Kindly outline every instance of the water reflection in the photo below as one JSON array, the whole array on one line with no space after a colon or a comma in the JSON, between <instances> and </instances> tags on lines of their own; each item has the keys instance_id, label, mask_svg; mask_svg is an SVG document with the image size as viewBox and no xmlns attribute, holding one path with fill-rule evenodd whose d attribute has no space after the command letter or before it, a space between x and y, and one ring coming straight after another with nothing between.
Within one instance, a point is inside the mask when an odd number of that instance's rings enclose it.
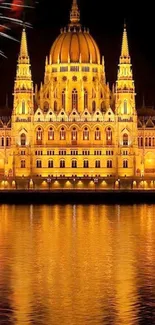
<instances>
[{"instance_id":1,"label":"water reflection","mask_svg":"<svg viewBox=\"0 0 155 325\"><path fill-rule=\"evenodd\" d=\"M20 325L45 324L55 325L59 324L70 325L101 325L124 325L155 324L155 230L154 223L155 205L123 206L87 205L23 206L0 205L0 324Z\"/></svg>"}]
</instances>

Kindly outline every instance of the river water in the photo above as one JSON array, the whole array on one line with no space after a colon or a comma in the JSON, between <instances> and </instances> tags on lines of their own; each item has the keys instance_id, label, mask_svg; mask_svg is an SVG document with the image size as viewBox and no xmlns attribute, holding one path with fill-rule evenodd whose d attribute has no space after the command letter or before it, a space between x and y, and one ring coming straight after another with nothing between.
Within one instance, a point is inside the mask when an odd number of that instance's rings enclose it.
<instances>
[{"instance_id":1,"label":"river water","mask_svg":"<svg viewBox=\"0 0 155 325\"><path fill-rule=\"evenodd\" d=\"M23 206L17 205L0 205L0 325L102 325L136 325L141 324L150 325L155 324L155 205L58 205Z\"/></svg>"}]
</instances>

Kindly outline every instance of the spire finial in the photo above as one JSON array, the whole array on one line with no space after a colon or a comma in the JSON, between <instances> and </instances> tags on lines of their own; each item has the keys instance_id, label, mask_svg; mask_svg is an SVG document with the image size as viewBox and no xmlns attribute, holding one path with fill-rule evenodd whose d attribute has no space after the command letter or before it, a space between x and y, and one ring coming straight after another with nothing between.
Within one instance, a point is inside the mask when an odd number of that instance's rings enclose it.
<instances>
[{"instance_id":1,"label":"spire finial","mask_svg":"<svg viewBox=\"0 0 155 325\"><path fill-rule=\"evenodd\" d=\"M126 22L124 22L124 26L123 35L122 44L121 57L127 58L128 56L129 58L129 54L128 41L126 27Z\"/></svg>"},{"instance_id":2,"label":"spire finial","mask_svg":"<svg viewBox=\"0 0 155 325\"><path fill-rule=\"evenodd\" d=\"M71 25L79 25L80 17L80 12L77 4L77 0L73 0L72 5L72 6L70 14L70 19Z\"/></svg>"},{"instance_id":3,"label":"spire finial","mask_svg":"<svg viewBox=\"0 0 155 325\"><path fill-rule=\"evenodd\" d=\"M28 51L27 44L27 40L25 27L23 27L21 39L20 51L19 58L20 60L24 59L28 59L29 61Z\"/></svg>"}]
</instances>

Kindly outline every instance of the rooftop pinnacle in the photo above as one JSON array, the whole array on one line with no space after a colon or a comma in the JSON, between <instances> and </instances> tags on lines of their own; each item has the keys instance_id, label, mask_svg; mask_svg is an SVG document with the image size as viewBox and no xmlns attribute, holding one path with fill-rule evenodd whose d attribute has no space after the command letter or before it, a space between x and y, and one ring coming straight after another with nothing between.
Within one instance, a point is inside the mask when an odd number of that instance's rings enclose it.
<instances>
[{"instance_id":1,"label":"rooftop pinnacle","mask_svg":"<svg viewBox=\"0 0 155 325\"><path fill-rule=\"evenodd\" d=\"M126 28L126 24L124 24L124 28L123 35L122 43L121 56L122 57L126 58L129 57L129 54L128 41Z\"/></svg>"},{"instance_id":2,"label":"rooftop pinnacle","mask_svg":"<svg viewBox=\"0 0 155 325\"><path fill-rule=\"evenodd\" d=\"M71 25L79 25L80 17L80 12L78 8L77 1L78 0L73 0L72 6L70 14L70 19Z\"/></svg>"},{"instance_id":3,"label":"rooftop pinnacle","mask_svg":"<svg viewBox=\"0 0 155 325\"><path fill-rule=\"evenodd\" d=\"M19 58L20 62L22 59L29 59L28 52L27 44L27 40L25 28L23 28L21 39L20 51Z\"/></svg>"}]
</instances>

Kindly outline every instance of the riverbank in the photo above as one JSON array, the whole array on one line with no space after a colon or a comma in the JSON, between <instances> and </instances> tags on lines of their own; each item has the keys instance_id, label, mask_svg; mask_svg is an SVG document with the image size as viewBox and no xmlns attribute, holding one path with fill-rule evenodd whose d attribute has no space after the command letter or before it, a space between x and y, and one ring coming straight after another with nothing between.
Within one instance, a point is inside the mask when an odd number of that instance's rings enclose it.
<instances>
[{"instance_id":1,"label":"riverbank","mask_svg":"<svg viewBox=\"0 0 155 325\"><path fill-rule=\"evenodd\" d=\"M46 203L51 204L60 203L85 203L112 204L123 204L146 203L155 203L155 190L117 190L119 189L111 190L68 190L59 190L0 190L0 204L6 203L15 204L42 204Z\"/></svg>"}]
</instances>

